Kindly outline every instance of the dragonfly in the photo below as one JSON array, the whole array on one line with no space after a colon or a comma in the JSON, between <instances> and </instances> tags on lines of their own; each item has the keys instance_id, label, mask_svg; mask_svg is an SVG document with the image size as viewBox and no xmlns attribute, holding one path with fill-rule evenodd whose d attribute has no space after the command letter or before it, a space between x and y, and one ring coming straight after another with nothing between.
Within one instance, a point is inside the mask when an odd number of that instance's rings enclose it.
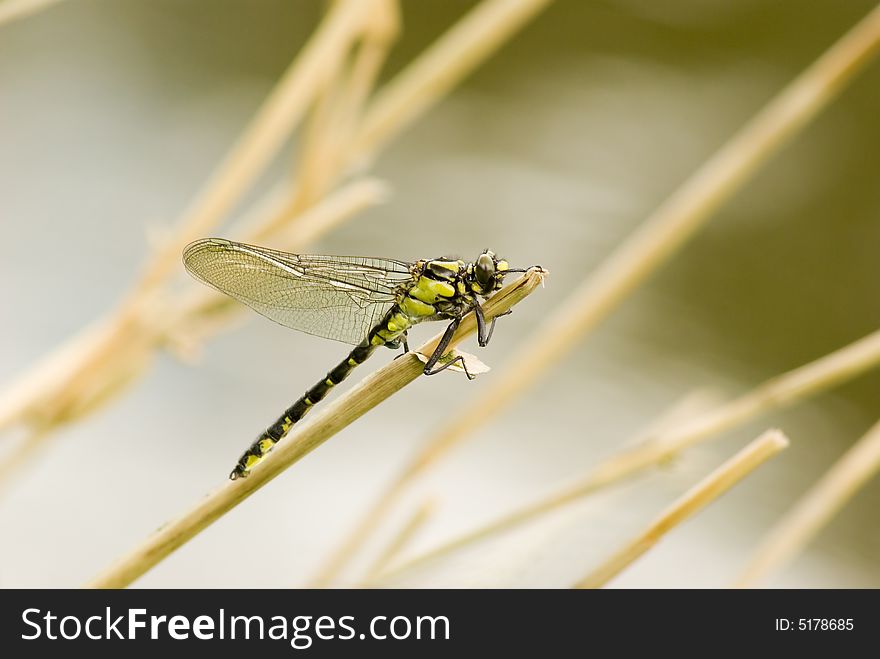
<instances>
[{"instance_id":1,"label":"dragonfly","mask_svg":"<svg viewBox=\"0 0 880 659\"><path fill-rule=\"evenodd\" d=\"M286 327L355 346L348 355L265 429L241 456L229 476L233 480L245 477L273 449L308 412L380 347L409 350L406 332L420 322L446 320L450 321L438 345L424 365L423 373L430 376L456 365L472 380L462 355L443 360L453 335L468 312L476 316L479 346L487 345L492 336L497 316L488 325L480 303L501 287L506 274L523 273L525 269L511 269L508 262L487 248L472 262L443 257L409 262L385 258L294 254L218 238L205 238L189 244L183 251L184 266L195 278Z\"/></svg>"}]
</instances>

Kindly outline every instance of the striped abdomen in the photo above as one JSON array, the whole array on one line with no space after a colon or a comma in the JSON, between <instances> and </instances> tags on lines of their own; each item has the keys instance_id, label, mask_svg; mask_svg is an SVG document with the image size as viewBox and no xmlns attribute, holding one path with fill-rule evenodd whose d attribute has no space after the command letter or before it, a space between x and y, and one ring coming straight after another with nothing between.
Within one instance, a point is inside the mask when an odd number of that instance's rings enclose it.
<instances>
[{"instance_id":1,"label":"striped abdomen","mask_svg":"<svg viewBox=\"0 0 880 659\"><path fill-rule=\"evenodd\" d=\"M435 267L440 273L433 276L420 275L416 281L401 297L401 301L390 310L379 324L373 328L363 342L353 349L346 359L329 371L324 379L316 384L291 406L272 424L257 439L242 455L230 475L233 480L247 476L249 471L280 441L288 434L293 425L300 421L312 407L326 397L330 390L344 380L354 368L366 361L379 346L397 342L413 324L437 315L436 302L454 298L461 294L460 288L454 284L443 280L451 277L446 271L457 272L459 262L439 262L445 265Z\"/></svg>"},{"instance_id":2,"label":"striped abdomen","mask_svg":"<svg viewBox=\"0 0 880 659\"><path fill-rule=\"evenodd\" d=\"M294 403L270 426L256 440L242 455L230 475L232 480L247 476L248 472L280 441L288 434L292 426L301 420L312 407L323 399L333 387L343 381L355 367L365 362L381 343L375 345L369 342L373 332L371 336L351 351L347 358L326 374L324 379L316 384Z\"/></svg>"}]
</instances>

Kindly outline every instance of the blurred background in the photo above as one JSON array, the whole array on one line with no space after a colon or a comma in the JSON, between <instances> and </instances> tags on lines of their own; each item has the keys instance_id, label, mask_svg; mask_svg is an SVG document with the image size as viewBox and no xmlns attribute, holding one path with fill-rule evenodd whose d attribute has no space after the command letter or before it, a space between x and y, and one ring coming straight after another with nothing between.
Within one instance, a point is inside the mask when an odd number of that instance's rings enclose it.
<instances>
[{"instance_id":1,"label":"blurred background","mask_svg":"<svg viewBox=\"0 0 880 659\"><path fill-rule=\"evenodd\" d=\"M379 156L372 171L391 186L390 198L322 238L311 251L413 259L451 254L470 259L489 246L520 267L538 263L552 271L546 285L503 320L486 350L463 344L495 369L472 383L453 375L418 381L329 441L148 573L137 586L294 586L304 583L437 425L499 377L507 356L664 198L775 93L869 11L872 1L558 0ZM708 385L733 395L855 340L880 325L880 184L880 66L874 64L724 208L702 233L500 418L450 455L412 491L407 506L433 497L438 510L407 552L418 553L579 475L612 453L688 391ZM0 226L3 230L0 383L7 382L119 301L150 254L150 235L168 229L228 149L320 19L323 2L281 0L77 0L0 27ZM249 313L246 322L208 342L197 365L186 365L164 353L127 393L94 415L63 429L0 494L0 587L76 587L220 483L252 437L344 355L346 346L290 331ZM827 394L756 421L689 451L673 463L409 575L394 586L569 586L670 502L766 427L779 425L792 439L792 446L662 543L615 581L613 586L706 587L729 585L766 532L790 506L878 418L880 374L873 372ZM880 483L873 481L771 585L806 587L880 587ZM459 0L403 1L402 33L381 78L388 79L476 3ZM287 151L272 166L282 176L292 162ZM379 353L353 381L391 357ZM415 329L416 345L440 328ZM392 523L371 550L390 538Z\"/></svg>"}]
</instances>

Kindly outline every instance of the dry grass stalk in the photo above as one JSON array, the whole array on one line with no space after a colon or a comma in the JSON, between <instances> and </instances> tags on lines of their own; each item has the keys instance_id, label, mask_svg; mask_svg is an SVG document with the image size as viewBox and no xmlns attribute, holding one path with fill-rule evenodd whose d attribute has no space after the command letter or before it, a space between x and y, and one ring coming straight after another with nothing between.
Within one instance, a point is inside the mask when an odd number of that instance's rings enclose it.
<instances>
[{"instance_id":1,"label":"dry grass stalk","mask_svg":"<svg viewBox=\"0 0 880 659\"><path fill-rule=\"evenodd\" d=\"M864 18L775 97L659 207L638 230L605 260L547 319L510 359L510 365L496 380L427 441L425 447L390 485L322 567L314 583L319 585L332 582L375 529L410 483L418 476L535 383L634 290L675 253L757 170L841 91L880 49L880 6Z\"/></svg>"},{"instance_id":2,"label":"dry grass stalk","mask_svg":"<svg viewBox=\"0 0 880 659\"><path fill-rule=\"evenodd\" d=\"M606 483L596 478L591 470L586 476L569 485L561 487L511 512L441 544L386 570L373 570L365 577L367 585L396 578L402 574L425 565L474 544L526 523L583 498L600 488ZM716 404L719 396L713 391L698 390L687 395L674 405L628 443L637 446L661 429L673 427Z\"/></svg>"},{"instance_id":3,"label":"dry grass stalk","mask_svg":"<svg viewBox=\"0 0 880 659\"><path fill-rule=\"evenodd\" d=\"M676 414L672 417L689 419L684 423L661 422L660 427L643 434L641 443L620 452L601 463L575 484L453 540L410 560L382 575L383 579L418 566L470 544L532 519L552 509L583 497L671 459L682 451L704 440L749 421L765 413L799 401L850 379L880 364L880 330L854 343L795 370L776 377L741 397L690 417Z\"/></svg>"},{"instance_id":4,"label":"dry grass stalk","mask_svg":"<svg viewBox=\"0 0 880 659\"><path fill-rule=\"evenodd\" d=\"M425 525L436 509L436 502L432 499L428 499L418 506L367 570L365 578L365 583L369 584L378 578Z\"/></svg>"},{"instance_id":5,"label":"dry grass stalk","mask_svg":"<svg viewBox=\"0 0 880 659\"><path fill-rule=\"evenodd\" d=\"M392 81L382 89L370 106L354 140L352 155L356 163L370 158L380 146L446 94L548 5L551 0L484 0L466 15Z\"/></svg>"},{"instance_id":6,"label":"dry grass stalk","mask_svg":"<svg viewBox=\"0 0 880 659\"><path fill-rule=\"evenodd\" d=\"M90 587L109 588L125 587L208 526L335 434L422 374L423 365L413 354L397 359L380 368L338 398L315 410L307 421L282 442L255 468L248 478L229 482L203 499L180 517L162 527L133 551L108 569L91 583ZM487 320L505 312L528 295L543 281L544 271L533 267L522 277L501 289L486 302L484 309ZM450 348L475 331L476 323L472 313L465 317L453 338ZM425 355L430 355L439 343L441 333L417 350Z\"/></svg>"},{"instance_id":7,"label":"dry grass stalk","mask_svg":"<svg viewBox=\"0 0 880 659\"><path fill-rule=\"evenodd\" d=\"M180 255L186 244L205 235L223 219L243 196L274 155L279 151L318 94L341 66L353 40L367 20L377 0L341 0L331 5L327 15L269 95L232 149L183 215L175 234L152 259L134 295L159 284L179 268Z\"/></svg>"},{"instance_id":8,"label":"dry grass stalk","mask_svg":"<svg viewBox=\"0 0 880 659\"><path fill-rule=\"evenodd\" d=\"M850 380L880 365L880 329L867 336L836 351L798 368L775 377L742 396L699 416L682 426L660 433L642 448L645 453L653 453L661 457L668 457L707 438L740 425L769 411L782 408Z\"/></svg>"},{"instance_id":9,"label":"dry grass stalk","mask_svg":"<svg viewBox=\"0 0 880 659\"><path fill-rule=\"evenodd\" d=\"M396 0L382 0L363 26L363 35L354 53L352 64L327 86L318 102L303 140L302 148L296 167L298 191L297 202L307 204L320 196L338 178L346 173L345 157L359 125L365 104L390 50L400 31L399 7Z\"/></svg>"},{"instance_id":10,"label":"dry grass stalk","mask_svg":"<svg viewBox=\"0 0 880 659\"><path fill-rule=\"evenodd\" d=\"M779 431L772 430L766 433L751 443L679 498L647 527L576 584L575 588L599 588L604 586L650 549L671 530L712 502L767 460L787 447L790 441Z\"/></svg>"},{"instance_id":11,"label":"dry grass stalk","mask_svg":"<svg viewBox=\"0 0 880 659\"><path fill-rule=\"evenodd\" d=\"M735 583L735 587L754 587L794 559L820 530L837 514L856 493L880 471L880 422L878 422L825 473L822 477L792 508L765 538Z\"/></svg>"},{"instance_id":12,"label":"dry grass stalk","mask_svg":"<svg viewBox=\"0 0 880 659\"><path fill-rule=\"evenodd\" d=\"M158 250L125 303L52 352L0 393L0 429L22 422L49 433L93 410L121 391L119 383L132 381L148 367L153 353L159 348L184 346L193 336L206 336L205 326L215 331L232 317L216 299L192 308L165 289L166 278L178 271L180 248L191 239L208 232L236 204L290 134L299 119L331 81L333 71L346 80L341 86L342 102L352 106L340 109L343 134L362 134L364 106L398 25L396 0L342 0L334 4L322 24L277 85L235 147L181 219L177 229ZM307 214L315 195L303 193L300 185L278 187L259 207L259 213L245 224L243 233L229 234L246 242L269 243L285 249L285 241L301 243L296 237L299 219ZM416 61L423 75L436 77L441 83L426 78L421 85L432 90L428 99L420 95L419 112L425 111L493 50L481 47L478 58L471 51L464 57L447 46L443 50L456 74L451 76L440 67L424 68ZM486 42L496 48L514 33L509 15L522 17L522 7L537 4L532 0L506 1L485 0L498 27L484 23ZM322 194L344 175L349 165L357 160L349 143L344 153L334 156L332 174L322 175ZM383 121L382 139L371 142L373 150L402 130L415 115L407 112L405 122ZM342 212L335 218L329 213L325 227L311 230L312 238L342 217ZM360 47L349 68L341 67L360 38ZM412 84L413 75L407 67L399 76ZM485 16L484 4L473 11ZM198 315L199 308L210 314L206 319ZM164 319L175 319L169 327ZM525 23L516 19L515 28ZM391 87L401 86L393 79Z\"/></svg>"},{"instance_id":13,"label":"dry grass stalk","mask_svg":"<svg viewBox=\"0 0 880 659\"><path fill-rule=\"evenodd\" d=\"M4 0L0 5L0 26L5 24L28 16L39 11L46 9L62 0Z\"/></svg>"}]
</instances>

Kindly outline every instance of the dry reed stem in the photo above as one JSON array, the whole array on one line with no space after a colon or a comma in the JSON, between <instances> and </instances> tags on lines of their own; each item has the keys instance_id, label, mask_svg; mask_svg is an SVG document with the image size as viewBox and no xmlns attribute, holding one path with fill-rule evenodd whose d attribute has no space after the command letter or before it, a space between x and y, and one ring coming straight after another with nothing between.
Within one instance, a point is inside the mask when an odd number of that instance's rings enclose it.
<instances>
[{"instance_id":1,"label":"dry reed stem","mask_svg":"<svg viewBox=\"0 0 880 659\"><path fill-rule=\"evenodd\" d=\"M474 544L526 523L578 500L601 488L605 483L596 479L591 470L587 475L568 485L554 489L552 492L476 528L458 536L386 570L375 570L366 576L366 585L389 580ZM674 426L715 404L719 395L710 390L697 390L685 396L626 444L640 444L659 430Z\"/></svg>"},{"instance_id":2,"label":"dry reed stem","mask_svg":"<svg viewBox=\"0 0 880 659\"><path fill-rule=\"evenodd\" d=\"M364 581L368 584L373 581L383 573L388 566L412 540L415 536L424 526L436 510L436 502L432 499L428 499L418 506L367 570Z\"/></svg>"},{"instance_id":3,"label":"dry reed stem","mask_svg":"<svg viewBox=\"0 0 880 659\"><path fill-rule=\"evenodd\" d=\"M175 235L151 261L136 292L153 287L168 277L179 265L180 255L186 244L208 233L238 202L288 138L316 96L340 65L352 40L368 18L376 0L341 0L331 5L326 16L262 105L237 142L182 217Z\"/></svg>"},{"instance_id":4,"label":"dry reed stem","mask_svg":"<svg viewBox=\"0 0 880 659\"><path fill-rule=\"evenodd\" d=\"M638 534L577 583L574 588L601 588L650 549L671 530L712 502L766 461L787 447L790 443L783 433L772 429L752 442L679 498L643 531Z\"/></svg>"},{"instance_id":5,"label":"dry reed stem","mask_svg":"<svg viewBox=\"0 0 880 659\"><path fill-rule=\"evenodd\" d=\"M812 539L880 469L880 422L878 422L827 471L820 479L787 513L765 538L734 585L741 588L753 587L794 559Z\"/></svg>"},{"instance_id":6,"label":"dry reed stem","mask_svg":"<svg viewBox=\"0 0 880 659\"><path fill-rule=\"evenodd\" d=\"M396 3L391 0L376 0L378 11L365 14L365 25L346 30L353 15L347 13L349 1L337 3L334 14L326 17L320 29L278 83L259 114L200 198L193 203L177 236L168 239L136 291L145 291L144 282L156 281L178 255L169 245L183 245L235 202L225 190L219 190L219 184L235 172L248 175L235 181L234 189L243 189L242 181L255 175L254 163L267 160L282 139L280 124L291 124L321 89L321 73L332 67L339 54L314 64L315 57L327 51L332 41L343 53L358 34L364 33L363 51L354 60L348 97L353 103L368 95L384 56L382 40L392 39L397 26ZM119 380L114 370L127 359L146 366L152 350L175 343L162 329L151 326L157 318L180 317L180 310L159 306L146 313L143 308L154 303L141 293L131 292L128 303L89 326L38 362L0 394L0 430L16 421L41 424L50 430L76 417L59 405L59 400L79 409L93 408L76 400L79 393L88 389L82 384L90 381L92 389L112 390L112 383ZM238 238L255 242L272 241L273 232L283 223L293 223L305 208L296 185L292 191L277 188L260 207L261 221L248 223L249 231ZM452 79L438 66L424 67L416 60L423 75L442 79L442 85L429 78L420 85L434 90L426 100L423 96L418 111L423 112L491 52L482 48L477 59L470 53L458 53L447 45L441 49L457 72ZM481 22L494 49L513 34L512 23L521 28L523 20L510 18L522 15L522 2L500 4L487 0L495 9L491 14L500 24L500 28ZM388 140L416 116L407 112L406 121L395 126L385 119L382 140ZM414 78L408 67L398 76L412 86ZM337 163L342 167L353 160L348 154ZM284 105L290 114L283 118L277 110ZM333 17L339 18L334 29L327 26ZM457 40L460 47L471 48L471 44ZM405 103L405 94L395 96ZM299 71L300 78L295 80L294 71ZM137 352L133 346L140 346L143 352ZM246 155L247 161L235 162ZM293 95L298 88L303 95ZM464 58L469 66L460 65ZM216 325L217 315L210 318Z\"/></svg>"},{"instance_id":7,"label":"dry reed stem","mask_svg":"<svg viewBox=\"0 0 880 659\"><path fill-rule=\"evenodd\" d=\"M766 412L791 404L848 380L880 364L880 330L856 342L806 365L777 377L740 397L701 414L683 424L647 434L642 443L620 452L596 466L573 489L581 497L630 477L641 471L669 460L682 451L706 439L751 420ZM535 504L533 512L528 507L472 533L473 537L464 536L394 569L395 573L440 555L525 520L543 511L543 501ZM559 494L560 503L565 503L565 493L563 489Z\"/></svg>"},{"instance_id":8,"label":"dry reed stem","mask_svg":"<svg viewBox=\"0 0 880 659\"><path fill-rule=\"evenodd\" d=\"M787 406L847 381L880 365L880 329L836 351L807 364L773 378L747 393L696 418L680 427L659 433L640 450L645 453L668 457L705 439L735 427L769 411Z\"/></svg>"},{"instance_id":9,"label":"dry reed stem","mask_svg":"<svg viewBox=\"0 0 880 659\"><path fill-rule=\"evenodd\" d=\"M396 0L380 0L364 25L361 39L355 50L352 61L327 87L319 100L304 137L301 153L296 168L298 189L295 204L307 204L321 196L338 178L346 173L343 157L352 141L363 112L364 105L371 92L400 28L399 8Z\"/></svg>"},{"instance_id":10,"label":"dry reed stem","mask_svg":"<svg viewBox=\"0 0 880 659\"><path fill-rule=\"evenodd\" d=\"M675 253L779 148L822 109L867 64L880 47L880 9L879 5L786 87L690 177L548 317L514 355L494 385L478 395L426 441L425 447L390 485L323 566L313 583L318 585L330 583L352 557L410 482L531 386L632 292ZM394 107L393 98L403 93L391 90L374 111L382 116L396 116L390 111L378 112L384 106ZM398 86L407 89L402 80Z\"/></svg>"},{"instance_id":11,"label":"dry reed stem","mask_svg":"<svg viewBox=\"0 0 880 659\"><path fill-rule=\"evenodd\" d=\"M20 418L34 417L48 432L53 425L76 418L75 409L89 407L88 400L82 406L77 399L90 390L108 391L118 377L114 370L129 359L138 364L146 364L155 342L149 340L163 335L165 329L152 326L172 313L156 313L157 285L170 274L172 266L178 266L181 248L216 222L241 196L260 169L282 144L320 86L322 76L345 51L357 26L357 19L363 22L370 3L357 0L344 0L331 10L308 43L295 59L229 155L183 217L177 231L155 255L138 285L130 292L124 304L49 355L6 390L0 398L0 429ZM136 347L144 348L144 354L136 353Z\"/></svg>"},{"instance_id":12,"label":"dry reed stem","mask_svg":"<svg viewBox=\"0 0 880 659\"><path fill-rule=\"evenodd\" d=\"M4 0L0 5L0 26L18 19L24 18L34 13L44 10L61 1L62 0Z\"/></svg>"},{"instance_id":13,"label":"dry reed stem","mask_svg":"<svg viewBox=\"0 0 880 659\"><path fill-rule=\"evenodd\" d=\"M412 354L404 358L396 359L369 375L349 391L312 413L307 421L274 449L252 472L248 478L229 482L204 498L180 517L162 527L149 538L91 582L90 586L100 588L121 588L129 584L237 505L335 434L422 374L424 365ZM487 319L504 312L523 299L543 281L544 271L533 267L522 277L501 289L484 304ZM476 323L473 314L467 314L454 336L450 348L475 331ZM441 333L418 349L422 354L429 354L437 347Z\"/></svg>"},{"instance_id":14,"label":"dry reed stem","mask_svg":"<svg viewBox=\"0 0 880 659\"><path fill-rule=\"evenodd\" d=\"M353 158L343 158L343 147L347 148L354 140L364 114L365 107L387 57L391 45L400 33L400 8L397 0L386 0L385 11L375 13L366 31L349 71L349 78L343 90L343 99L340 103L337 118L338 127L334 155L337 159L336 164L343 170L359 163L347 162ZM405 126L399 124L394 132L398 131Z\"/></svg>"},{"instance_id":15,"label":"dry reed stem","mask_svg":"<svg viewBox=\"0 0 880 659\"><path fill-rule=\"evenodd\" d=\"M484 0L454 25L400 74L383 88L368 110L353 145L352 153L356 163L370 158L377 148L448 92L550 3L550 0Z\"/></svg>"}]
</instances>

